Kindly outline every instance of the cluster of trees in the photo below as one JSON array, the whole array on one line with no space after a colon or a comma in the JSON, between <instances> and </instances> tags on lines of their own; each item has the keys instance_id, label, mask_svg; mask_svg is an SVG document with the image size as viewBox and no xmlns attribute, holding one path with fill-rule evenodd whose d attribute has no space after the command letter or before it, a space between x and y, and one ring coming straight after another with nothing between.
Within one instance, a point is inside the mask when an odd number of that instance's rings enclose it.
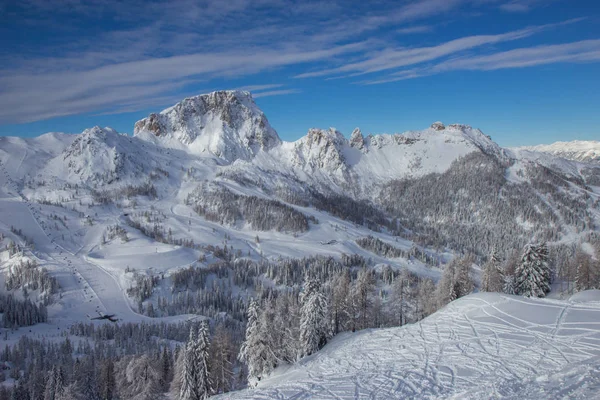
<instances>
[{"instance_id":1,"label":"cluster of trees","mask_svg":"<svg viewBox=\"0 0 600 400\"><path fill-rule=\"evenodd\" d=\"M389 244L370 235L369 236L357 239L356 242L359 246L382 257L389 258L395 258L402 257L406 259L417 259L427 265L434 266L438 266L441 264L440 257L434 253L418 246L414 245L407 251L404 250Z\"/></svg>"},{"instance_id":2,"label":"cluster of trees","mask_svg":"<svg viewBox=\"0 0 600 400\"><path fill-rule=\"evenodd\" d=\"M400 227L396 218L391 219L381 210L370 202L363 200L355 200L350 197L336 194L324 194L313 190L310 193L310 204L317 209L328 213L341 219L349 221L361 226L365 226L374 231L379 232L384 228L393 234L398 234L400 231Z\"/></svg>"},{"instance_id":3,"label":"cluster of trees","mask_svg":"<svg viewBox=\"0 0 600 400\"><path fill-rule=\"evenodd\" d=\"M186 197L186 204L190 206L200 215L204 216L207 220L229 225L234 225L241 222L248 223L252 229L260 231L275 230L279 232L306 232L309 228L309 222L319 223L314 217L306 215L288 205L275 200L261 198L256 196L246 196L237 194L222 186L211 186L204 184Z\"/></svg>"},{"instance_id":4,"label":"cluster of trees","mask_svg":"<svg viewBox=\"0 0 600 400\"><path fill-rule=\"evenodd\" d=\"M586 238L582 238L582 242L576 245L564 246L561 251L556 253L556 275L561 283L561 290L570 294L576 291L592 289L600 289L600 234L593 232Z\"/></svg>"},{"instance_id":5,"label":"cluster of trees","mask_svg":"<svg viewBox=\"0 0 600 400\"><path fill-rule=\"evenodd\" d=\"M133 271L133 278L134 282L127 290L127 294L135 299L138 303L138 304L149 298L152 294L154 287L159 283L159 277L152 274L147 275L139 273L137 271Z\"/></svg>"},{"instance_id":6,"label":"cluster of trees","mask_svg":"<svg viewBox=\"0 0 600 400\"><path fill-rule=\"evenodd\" d=\"M39 291L39 297L46 305L51 303L53 299L53 295L59 292L60 287L57 280L49 274L46 268L40 268L35 260L25 259L15 263L11 263L5 275L5 286L7 290L16 290L21 289L25 294L28 291Z\"/></svg>"},{"instance_id":7,"label":"cluster of trees","mask_svg":"<svg viewBox=\"0 0 600 400\"><path fill-rule=\"evenodd\" d=\"M493 250L487 262L483 267L481 290L491 292L503 292L509 294L521 295L527 297L544 297L550 290L550 286L555 274L550 262L548 247L545 243L535 244L529 244L525 245L520 257L516 252L504 261L501 260L497 251Z\"/></svg>"},{"instance_id":8,"label":"cluster of trees","mask_svg":"<svg viewBox=\"0 0 600 400\"><path fill-rule=\"evenodd\" d=\"M23 248L18 244L11 240L9 240L5 248L8 251L9 257L13 257L14 255L19 253L23 251Z\"/></svg>"},{"instance_id":9,"label":"cluster of trees","mask_svg":"<svg viewBox=\"0 0 600 400\"><path fill-rule=\"evenodd\" d=\"M160 222L166 217L161 213L158 214L162 219L151 214L146 211L145 212L132 215L127 218L127 224L136 229L146 236L158 242L192 248L199 248L199 246L194 243L193 239L181 238L176 238L174 237L171 229L166 230Z\"/></svg>"},{"instance_id":10,"label":"cluster of trees","mask_svg":"<svg viewBox=\"0 0 600 400\"><path fill-rule=\"evenodd\" d=\"M157 192L154 184L150 181L149 181L139 185L133 185L129 184L124 186L111 189L101 189L103 190L92 189L91 193L93 200L96 204L109 204L122 199L130 199L139 196L145 196L151 199L157 198Z\"/></svg>"},{"instance_id":11,"label":"cluster of trees","mask_svg":"<svg viewBox=\"0 0 600 400\"><path fill-rule=\"evenodd\" d=\"M5 347L0 353L0 359L5 365L9 365L8 376L0 373L0 379L13 378L14 385L0 386L0 400L48 400L155 400L167 398L166 393L171 392L176 399L203 399L211 395L238 389L243 385L245 379L244 370L236 359L243 327L223 321L211 326L206 323L150 324L137 323L133 324L95 326L91 324L81 324L71 327L71 334L78 335L78 341L73 341L67 336L60 342L32 339L24 335L13 347Z\"/></svg>"},{"instance_id":12,"label":"cluster of trees","mask_svg":"<svg viewBox=\"0 0 600 400\"><path fill-rule=\"evenodd\" d=\"M435 305L431 300L435 286L432 280L420 278L406 270L398 271L388 270L385 276L365 267L357 271L347 268L324 281L313 271L307 270L301 290L294 288L282 291L263 291L261 298L250 302L248 309L245 339L240 350L239 359L247 364L249 384L253 385L282 363L293 363L323 347L331 337L342 331L352 331L374 327L394 326L417 321L435 311Z\"/></svg>"},{"instance_id":13,"label":"cluster of trees","mask_svg":"<svg viewBox=\"0 0 600 400\"><path fill-rule=\"evenodd\" d=\"M0 313L2 313L2 319L3 327L8 328L15 328L33 325L37 323L42 323L47 321L47 310L44 304L37 305L28 299L22 301L17 299L11 294L5 295L0 293Z\"/></svg>"},{"instance_id":14,"label":"cluster of trees","mask_svg":"<svg viewBox=\"0 0 600 400\"><path fill-rule=\"evenodd\" d=\"M106 244L106 242L110 241L117 237L121 239L122 243L125 243L129 241L128 235L126 230L117 224L107 226L106 230L102 237L102 244Z\"/></svg>"},{"instance_id":15,"label":"cluster of trees","mask_svg":"<svg viewBox=\"0 0 600 400\"><path fill-rule=\"evenodd\" d=\"M362 238L357 239L356 242L359 246L380 256L388 258L394 258L403 257L407 258L408 254L402 250L383 241L370 235L369 236Z\"/></svg>"}]
</instances>

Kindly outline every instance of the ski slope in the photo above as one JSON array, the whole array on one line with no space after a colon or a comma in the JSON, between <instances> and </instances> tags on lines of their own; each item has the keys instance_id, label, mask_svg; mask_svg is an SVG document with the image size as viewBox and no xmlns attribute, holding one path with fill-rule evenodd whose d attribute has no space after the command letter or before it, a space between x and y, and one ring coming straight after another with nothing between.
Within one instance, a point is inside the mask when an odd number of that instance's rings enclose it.
<instances>
[{"instance_id":1,"label":"ski slope","mask_svg":"<svg viewBox=\"0 0 600 400\"><path fill-rule=\"evenodd\" d=\"M12 179L4 164L0 164L0 180L3 190L0 196L0 231L12 237L9 227L14 226L22 230L23 234L33 240L36 249L27 251L25 255L37 261L39 265L46 267L57 280L60 286L59 300L48 308L52 324L66 329L73 321L84 321L99 314L116 314L120 320L131 322L148 321L153 320L135 311L125 291L127 287L119 283L119 275L88 259L84 245L77 251L73 251L60 244L58 238L43 228L43 217L36 206L21 195L17 182ZM168 321L185 320L191 316L179 316L160 319Z\"/></svg>"},{"instance_id":2,"label":"ski slope","mask_svg":"<svg viewBox=\"0 0 600 400\"><path fill-rule=\"evenodd\" d=\"M483 293L461 298L417 324L387 329L373 329L352 333L348 332L335 337L324 349L292 366L280 367L257 388L223 395L222 399L370 399L438 398L471 399L503 398L516 399L547 399L554 398L587 399L600 398L600 290L575 295L570 301L531 299L499 294Z\"/></svg>"}]
</instances>

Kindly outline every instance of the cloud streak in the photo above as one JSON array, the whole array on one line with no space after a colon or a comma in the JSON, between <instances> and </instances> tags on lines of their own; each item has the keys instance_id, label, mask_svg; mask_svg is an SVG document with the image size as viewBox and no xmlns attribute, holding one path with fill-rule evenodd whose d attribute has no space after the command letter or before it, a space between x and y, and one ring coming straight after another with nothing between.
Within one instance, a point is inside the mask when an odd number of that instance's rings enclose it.
<instances>
[{"instance_id":1,"label":"cloud streak","mask_svg":"<svg viewBox=\"0 0 600 400\"><path fill-rule=\"evenodd\" d=\"M547 45L516 49L479 56L466 56L449 59L432 66L399 71L382 78L360 82L364 84L380 84L428 76L451 71L467 70L472 71L489 71L513 68L523 68L558 63L583 63L600 61L600 40L587 40L557 45Z\"/></svg>"}]
</instances>

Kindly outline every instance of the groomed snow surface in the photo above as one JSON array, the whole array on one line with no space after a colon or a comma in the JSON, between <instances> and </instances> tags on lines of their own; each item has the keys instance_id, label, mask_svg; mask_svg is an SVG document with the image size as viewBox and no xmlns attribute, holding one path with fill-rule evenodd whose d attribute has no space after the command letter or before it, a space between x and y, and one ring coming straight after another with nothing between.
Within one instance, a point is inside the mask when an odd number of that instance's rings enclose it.
<instances>
[{"instance_id":1,"label":"groomed snow surface","mask_svg":"<svg viewBox=\"0 0 600 400\"><path fill-rule=\"evenodd\" d=\"M406 399L410 398L479 399L501 398L514 399L600 399L600 290L580 293L570 301L525 298L493 293L481 293L461 298L417 324L387 329L372 329L354 333L348 332L335 337L324 349L292 366L279 368L256 388L224 395L223 399Z\"/></svg>"}]
</instances>

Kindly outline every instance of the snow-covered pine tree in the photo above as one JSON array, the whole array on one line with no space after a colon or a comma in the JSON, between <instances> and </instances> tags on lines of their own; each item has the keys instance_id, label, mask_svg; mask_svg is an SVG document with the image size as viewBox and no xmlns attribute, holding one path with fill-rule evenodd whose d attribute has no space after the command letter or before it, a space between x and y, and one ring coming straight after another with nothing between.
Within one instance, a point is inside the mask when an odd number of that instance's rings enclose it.
<instances>
[{"instance_id":1,"label":"snow-covered pine tree","mask_svg":"<svg viewBox=\"0 0 600 400\"><path fill-rule=\"evenodd\" d=\"M527 297L544 297L550 290L550 271L548 265L548 253L546 245L539 245L529 244L525 246L521 259L521 263L517 265L515 272L515 294L521 295Z\"/></svg>"},{"instance_id":2,"label":"snow-covered pine tree","mask_svg":"<svg viewBox=\"0 0 600 400\"><path fill-rule=\"evenodd\" d=\"M196 381L194 363L194 347L196 340L194 328L191 328L187 344L181 351L181 355L178 358L178 363L177 367L180 371L178 375L180 380L179 385L179 400L196 400L194 389L195 379Z\"/></svg>"},{"instance_id":3,"label":"snow-covered pine tree","mask_svg":"<svg viewBox=\"0 0 600 400\"><path fill-rule=\"evenodd\" d=\"M195 372L195 380L194 384L195 400L205 400L213 393L212 382L209 373L209 361L210 335L208 322L203 320L199 328L197 338L193 348L193 353Z\"/></svg>"},{"instance_id":4,"label":"snow-covered pine tree","mask_svg":"<svg viewBox=\"0 0 600 400\"><path fill-rule=\"evenodd\" d=\"M513 251L509 256L504 262L502 266L503 278L503 285L502 292L509 294L515 294L515 288L516 284L515 277L515 273L516 269L520 262L520 256L517 251Z\"/></svg>"},{"instance_id":5,"label":"snow-covered pine tree","mask_svg":"<svg viewBox=\"0 0 600 400\"><path fill-rule=\"evenodd\" d=\"M120 397L133 400L152 400L162 398L160 380L160 364L152 357L146 354L139 356L127 356L118 361L115 365L117 380L117 387Z\"/></svg>"},{"instance_id":6,"label":"snow-covered pine tree","mask_svg":"<svg viewBox=\"0 0 600 400\"><path fill-rule=\"evenodd\" d=\"M61 397L65 390L65 386L64 373L61 366L54 366L50 372L46 385L44 396L44 400L57 400Z\"/></svg>"},{"instance_id":7,"label":"snow-covered pine tree","mask_svg":"<svg viewBox=\"0 0 600 400\"><path fill-rule=\"evenodd\" d=\"M307 275L304 285L303 290L300 295L301 308L300 317L300 358L309 355L317 351L325 345L329 336L327 299L322 291L319 281L311 278Z\"/></svg>"},{"instance_id":8,"label":"snow-covered pine tree","mask_svg":"<svg viewBox=\"0 0 600 400\"><path fill-rule=\"evenodd\" d=\"M504 285L504 278L503 271L501 265L501 261L498 253L496 249L494 248L491 253L489 259L483 267L483 272L481 282L481 291L490 292L502 292Z\"/></svg>"},{"instance_id":9,"label":"snow-covered pine tree","mask_svg":"<svg viewBox=\"0 0 600 400\"><path fill-rule=\"evenodd\" d=\"M256 300L251 300L247 311L248 319L246 329L245 339L240 348L238 359L246 364L248 368L248 382L250 387L254 387L260 379L272 371L275 359L266 339L268 333L264 329L265 326L263 317L264 313L259 313L259 308Z\"/></svg>"}]
</instances>

